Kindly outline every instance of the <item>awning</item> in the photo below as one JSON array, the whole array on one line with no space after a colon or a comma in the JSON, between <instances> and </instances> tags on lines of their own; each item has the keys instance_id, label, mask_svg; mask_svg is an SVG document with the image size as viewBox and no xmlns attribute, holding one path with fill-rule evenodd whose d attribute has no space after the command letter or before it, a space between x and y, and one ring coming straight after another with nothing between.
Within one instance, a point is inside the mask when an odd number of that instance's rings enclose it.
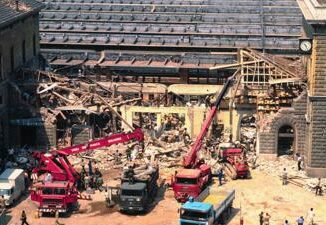
<instances>
[{"instance_id":1,"label":"awning","mask_svg":"<svg viewBox=\"0 0 326 225\"><path fill-rule=\"evenodd\" d=\"M152 83L142 83L144 84L137 83L117 82L99 82L97 83L107 88L113 90L114 84L116 87L118 92L127 93L139 93L141 90L145 95L146 93L153 94L163 94L165 93L167 88L166 85L162 84Z\"/></svg>"},{"instance_id":2,"label":"awning","mask_svg":"<svg viewBox=\"0 0 326 225\"><path fill-rule=\"evenodd\" d=\"M170 92L179 95L207 95L216 94L216 93L221 91L223 87L223 85L213 85L187 84L173 84L168 87L168 92Z\"/></svg>"},{"instance_id":3,"label":"awning","mask_svg":"<svg viewBox=\"0 0 326 225\"><path fill-rule=\"evenodd\" d=\"M85 113L90 114L99 114L99 112L95 111L97 108L97 106L92 106L91 108L95 110L92 110L81 105L78 106L65 106L57 107L56 110L65 111L85 111Z\"/></svg>"}]
</instances>

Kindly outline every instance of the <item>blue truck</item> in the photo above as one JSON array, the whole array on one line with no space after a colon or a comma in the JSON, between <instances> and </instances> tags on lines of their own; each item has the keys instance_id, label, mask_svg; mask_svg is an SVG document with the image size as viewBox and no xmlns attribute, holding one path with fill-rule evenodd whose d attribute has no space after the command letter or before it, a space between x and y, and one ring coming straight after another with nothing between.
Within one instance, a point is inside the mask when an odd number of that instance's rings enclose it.
<instances>
[{"instance_id":1,"label":"blue truck","mask_svg":"<svg viewBox=\"0 0 326 225\"><path fill-rule=\"evenodd\" d=\"M191 199L181 206L180 210L180 214L179 225L210 225L223 223L228 216L231 212L232 205L235 198L235 190L220 190L216 187L212 186L207 188L195 199Z\"/></svg>"}]
</instances>

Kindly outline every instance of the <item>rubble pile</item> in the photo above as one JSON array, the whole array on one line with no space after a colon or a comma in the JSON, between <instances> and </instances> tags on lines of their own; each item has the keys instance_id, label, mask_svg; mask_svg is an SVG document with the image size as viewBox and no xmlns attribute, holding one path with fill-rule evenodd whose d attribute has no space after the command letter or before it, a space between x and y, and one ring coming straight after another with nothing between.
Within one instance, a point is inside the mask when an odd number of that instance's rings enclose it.
<instances>
[{"instance_id":1,"label":"rubble pile","mask_svg":"<svg viewBox=\"0 0 326 225\"><path fill-rule=\"evenodd\" d=\"M133 163L138 164L155 164L158 160L161 168L169 168L181 165L180 163L185 152L188 151L188 146L185 146L183 142L167 143L162 142L157 139L153 139L148 136L145 137L144 150L139 143L133 142L126 144L120 144L100 149L95 151L89 152L83 154L68 156L73 165L78 169L81 165L82 161L92 160L100 170L106 171L115 168L123 168ZM128 151L130 151L131 160L128 159Z\"/></svg>"},{"instance_id":2,"label":"rubble pile","mask_svg":"<svg viewBox=\"0 0 326 225\"><path fill-rule=\"evenodd\" d=\"M7 159L5 162L4 167L7 168L20 168L28 170L32 168L32 167L35 163L33 157L31 157L30 152L29 152L27 147L25 145L25 147L18 149L8 149L7 154ZM2 161L5 159L0 159L2 165Z\"/></svg>"},{"instance_id":3,"label":"rubble pile","mask_svg":"<svg viewBox=\"0 0 326 225\"><path fill-rule=\"evenodd\" d=\"M288 175L288 179L290 183L303 188L312 192L314 192L317 184L318 180L317 178L309 178L306 174L304 170L298 171L297 161L295 160L294 159L292 155L291 156L287 155L283 155L285 156L279 156L277 160L269 160L259 159L257 164L258 164L257 170L258 169L262 171L263 171L269 175L278 177L282 178L283 169L286 168ZM326 187L326 181L322 182L323 189L325 189Z\"/></svg>"},{"instance_id":4,"label":"rubble pile","mask_svg":"<svg viewBox=\"0 0 326 225\"><path fill-rule=\"evenodd\" d=\"M249 116L251 117L246 117L242 119L241 124L240 131L241 137L241 144L243 144L245 145L247 150L249 151L253 151L256 140L257 131L256 124L256 120L254 116Z\"/></svg>"},{"instance_id":5,"label":"rubble pile","mask_svg":"<svg viewBox=\"0 0 326 225\"><path fill-rule=\"evenodd\" d=\"M288 173L289 177L294 176L304 176L304 171L298 171L297 165L296 161L293 160L293 156L287 155L283 155L285 156L279 156L277 160L265 160L261 158L260 157L258 162L259 166L258 169L263 171L270 175L272 175L281 176L282 174L283 168L286 168Z\"/></svg>"},{"instance_id":6,"label":"rubble pile","mask_svg":"<svg viewBox=\"0 0 326 225\"><path fill-rule=\"evenodd\" d=\"M134 125L141 127L145 135L145 143L128 142L76 155L69 156L69 159L78 170L85 161L92 161L99 170L106 171L114 168L121 169L133 163L139 165L159 163L160 167L170 173L174 173L174 167L182 166L183 156L189 151L192 141L185 127L185 118L175 113L168 113L159 117L153 113L134 113L132 125L127 123L118 112L121 105L146 105L141 93L125 94L119 93L115 87L105 86L99 82L88 79L84 76L66 77L51 72L37 71L29 74L36 79L37 88L35 94L24 95L26 102L35 108L40 108L39 112L44 123L55 124L59 126L57 130L58 148L72 145L72 134L71 130L74 125L88 125L93 128L94 139L116 133L123 132L122 123L126 124L131 130ZM236 141L233 147L244 149L249 161L253 161L257 133L257 129L269 129L273 114L260 119L258 114L246 117L241 120L240 140ZM289 177L297 180L304 181L302 185L310 190L315 180L307 178L304 172L297 170L296 162L286 156L282 156L276 161L259 161L259 169L271 175L281 176L283 168L288 168ZM204 138L198 158L204 159L207 164L211 166L214 174L223 166L218 157L219 150L218 146L227 141L231 141L232 138L221 131L217 138ZM28 165L29 160L26 151L20 151L25 153L15 153L15 159L8 161L15 164L10 166Z\"/></svg>"},{"instance_id":7,"label":"rubble pile","mask_svg":"<svg viewBox=\"0 0 326 225\"><path fill-rule=\"evenodd\" d=\"M148 180L152 174L156 172L158 169L157 165L155 164L134 164L133 167L133 178L139 180ZM122 179L128 179L128 176L129 168L125 167L123 170L122 175Z\"/></svg>"},{"instance_id":8,"label":"rubble pile","mask_svg":"<svg viewBox=\"0 0 326 225\"><path fill-rule=\"evenodd\" d=\"M62 76L51 72L37 71L25 71L24 75L35 81L37 87L35 93L28 92L25 99L31 108L39 108L38 112L45 124L53 124L59 121L62 124L66 124L71 127L75 124L84 124L88 121L92 121L90 125L95 128L95 132L98 136L120 131L123 120L116 110L120 106L128 104L129 105L139 104L141 98L136 95L130 95L124 94L123 96L113 88L105 87L98 82L90 80L83 76L69 77ZM64 131L59 138L64 137Z\"/></svg>"},{"instance_id":9,"label":"rubble pile","mask_svg":"<svg viewBox=\"0 0 326 225\"><path fill-rule=\"evenodd\" d=\"M89 138L86 135L74 132L80 135L79 139L85 139L78 143L85 143L90 139L97 139L115 133L124 132L122 124L126 124L130 128L139 125L142 129L146 136L144 146L142 146L138 143L131 143L121 144L77 155L69 156L69 159L77 169L86 161L91 160L101 170L108 170L111 168L120 168L126 166L130 161L134 162L148 160L159 160L162 167L169 168L180 165L182 159L182 155L188 150L188 145L191 141L189 135L184 127L184 118L180 118L177 114L166 114L160 122L151 114L144 113L135 115L136 119L133 120L134 124L128 124L121 116L118 111L120 106L127 105L143 105L146 100L142 99L141 93L121 93L113 86L105 86L99 82L93 81L84 76L80 75L72 77L63 76L52 72L24 70L22 76L33 83L36 88L32 90L28 90L23 86L17 85L17 90L20 92L28 106L30 111L34 111L33 115L39 115L43 124L55 124L57 128L57 149L77 144L74 138L72 128L78 126L91 134ZM41 150L55 150L45 147ZM14 158L10 163L15 162ZM127 156L130 151L130 157ZM7 165L11 167L16 165Z\"/></svg>"}]
</instances>

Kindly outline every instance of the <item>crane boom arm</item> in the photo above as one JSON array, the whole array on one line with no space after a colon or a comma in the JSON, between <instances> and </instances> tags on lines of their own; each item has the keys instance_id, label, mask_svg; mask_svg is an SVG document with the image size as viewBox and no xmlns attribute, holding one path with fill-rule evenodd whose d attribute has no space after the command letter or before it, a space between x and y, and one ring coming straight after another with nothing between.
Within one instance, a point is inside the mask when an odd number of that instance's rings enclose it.
<instances>
[{"instance_id":1,"label":"crane boom arm","mask_svg":"<svg viewBox=\"0 0 326 225\"><path fill-rule=\"evenodd\" d=\"M74 183L79 179L79 175L70 163L67 158L67 156L84 152L97 149L103 147L110 146L114 144L122 143L127 142L131 140L136 140L140 142L144 140L144 135L141 129L139 127L133 131L129 133L124 133L114 134L103 138L98 140L91 141L86 144L82 144L65 148L58 150L54 150L49 153L37 152L33 152L33 156L38 162L38 166L32 170L34 174L40 175L47 172L52 174L54 180L67 181Z\"/></svg>"},{"instance_id":2,"label":"crane boom arm","mask_svg":"<svg viewBox=\"0 0 326 225\"><path fill-rule=\"evenodd\" d=\"M105 147L120 143L123 143L134 139L140 142L144 140L144 135L140 128L138 128L133 131L129 133L124 133L114 134L103 138L98 140L93 140L85 144L81 144L64 148L59 150L54 151L55 153L68 156L68 155L77 154L92 150L95 150L102 147Z\"/></svg>"},{"instance_id":3,"label":"crane boom arm","mask_svg":"<svg viewBox=\"0 0 326 225\"><path fill-rule=\"evenodd\" d=\"M233 79L234 78L236 74L235 74L228 78L221 91L217 96L217 98L214 104L211 108L209 113L203 125L199 134L196 139L195 143L193 144L191 149L188 153L184 158L183 165L187 168L194 167L196 163L197 159L197 154L200 150L202 145L203 138L205 137L210 126L215 116L219 106L221 102L229 87L232 83Z\"/></svg>"}]
</instances>

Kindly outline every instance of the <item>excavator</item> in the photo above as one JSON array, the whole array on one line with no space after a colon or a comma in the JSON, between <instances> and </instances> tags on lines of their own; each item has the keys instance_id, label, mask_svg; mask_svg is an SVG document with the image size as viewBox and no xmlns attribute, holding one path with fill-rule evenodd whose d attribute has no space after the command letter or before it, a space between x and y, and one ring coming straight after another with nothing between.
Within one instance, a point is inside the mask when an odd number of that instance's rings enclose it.
<instances>
[{"instance_id":1,"label":"excavator","mask_svg":"<svg viewBox=\"0 0 326 225\"><path fill-rule=\"evenodd\" d=\"M128 133L119 133L107 136L97 140L92 140L86 143L64 148L59 150L54 150L46 153L42 152L33 152L32 155L36 159L37 165L32 171L32 177L38 180L39 177L42 177L41 182L34 183L31 189L31 200L37 202L39 206L38 209L39 213L47 212L50 213L64 213L73 207L77 205L80 194L77 189L77 183L80 178L79 174L70 163L67 156L81 153L95 150L102 147L107 147L112 145L136 140L141 143L144 139L144 134L140 128L137 128ZM50 175L51 179L46 181L46 176Z\"/></svg>"},{"instance_id":2,"label":"excavator","mask_svg":"<svg viewBox=\"0 0 326 225\"><path fill-rule=\"evenodd\" d=\"M211 182L212 178L212 172L211 167L204 162L198 158L198 153L201 149L204 137L205 137L212 122L218 110L220 104L222 100L232 83L237 73L228 78L221 91L217 96L216 100L209 112L202 126L201 131L198 135L195 142L192 146L190 150L184 158L183 163L184 168L179 171L176 171L174 176L172 176L171 183L172 188L174 192L174 196L178 202L185 202L190 197L196 198Z\"/></svg>"}]
</instances>

